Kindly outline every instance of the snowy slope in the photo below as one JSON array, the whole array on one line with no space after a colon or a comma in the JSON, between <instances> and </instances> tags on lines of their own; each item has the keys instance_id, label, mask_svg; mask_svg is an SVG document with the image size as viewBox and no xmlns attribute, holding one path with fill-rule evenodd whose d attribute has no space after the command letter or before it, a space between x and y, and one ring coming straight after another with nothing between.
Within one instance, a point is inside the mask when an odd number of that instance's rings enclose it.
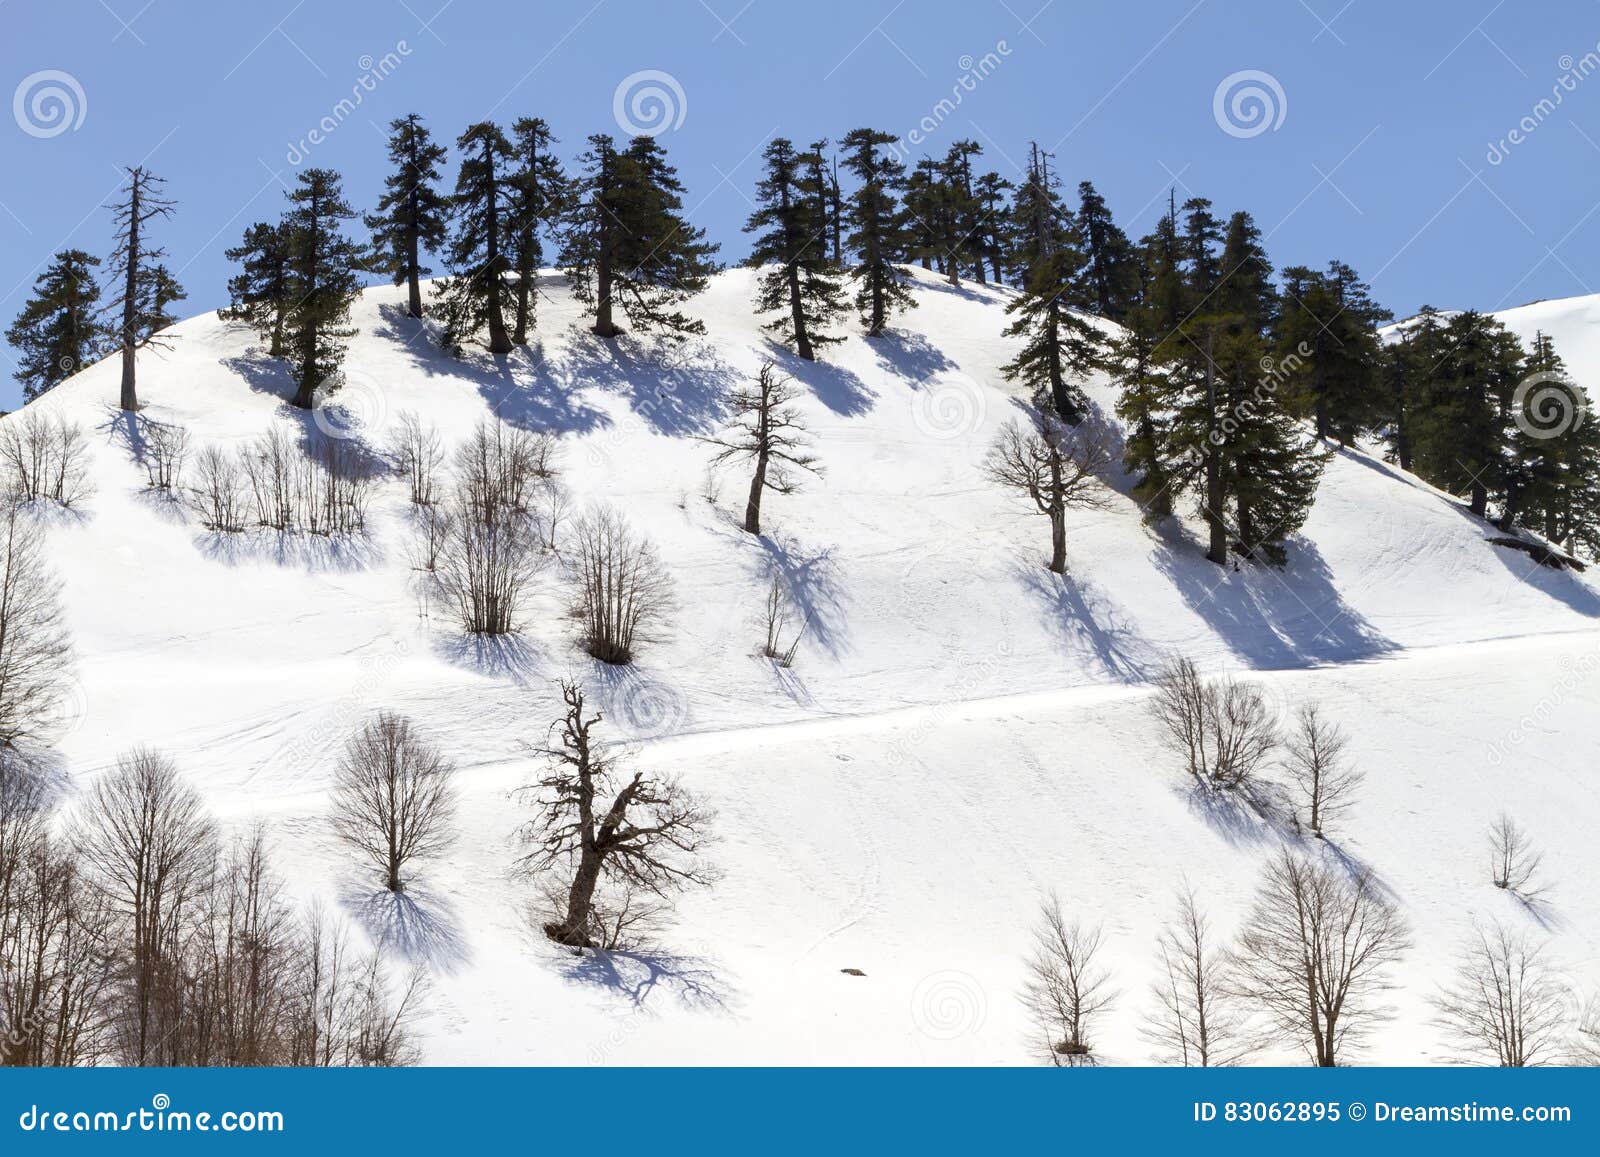
<instances>
[{"instance_id":1,"label":"snowy slope","mask_svg":"<svg viewBox=\"0 0 1600 1157\"><path fill-rule=\"evenodd\" d=\"M1175 649L1212 668L1253 669L1283 707L1315 694L1349 729L1372 779L1342 850L1377 869L1417 926L1415 985L1423 987L1471 914L1507 900L1482 881L1483 828L1512 803L1558 879L1559 949L1578 975L1598 962L1600 910L1588 833L1600 814L1587 774L1597 743L1600 588L1486 543L1484 529L1436 491L1354 450L1335 459L1288 569L1224 572L1201 559L1194 527L1146 528L1132 500L1070 516L1066 581L1043 570L1048 527L982 476L982 453L1016 402L1001 376L1004 292L920 278L919 307L880 345L854 337L808 366L771 347L749 310L753 274L730 271L696 303L709 335L673 352L627 337L613 349L589 337L558 278L546 282L536 346L503 359L449 360L399 308L400 290L370 289L357 306L345 388L319 424L381 444L399 412L416 411L454 444L487 414L563 435L563 478L582 502L614 502L658 542L683 604L674 634L627 671L601 670L575 647L563 579L548 571L524 636L499 648L473 645L418 592L402 488L388 482L362 542L215 537L147 495L115 399L116 364L90 367L39 402L90 429L96 496L49 531L79 655L61 750L80 786L136 742L162 746L228 820L271 817L297 892L324 895L365 920L360 877L321 826L329 771L354 723L381 706L408 713L460 763L464 802L458 851L428 874L422 922L397 933L436 972L428 1058L446 1062L1025 1062L1029 1044L1015 999L1032 910L1046 887L1104 921L1126 990L1104 1044L1115 1060L1145 1059L1137 1028L1156 925L1181 874L1203 890L1228 925L1277 834L1192 809L1145 717L1143 680ZM579 674L641 760L679 772L719 808L721 884L688 900L663 954L608 963L559 954L525 929L529 887L508 874L532 742L554 716L552 680ZM285 404L290 382L242 329L205 315L175 327L173 348L140 362L147 418L187 425L198 447L311 421ZM740 533L736 516L748 479L728 472L713 503L703 497L718 391L774 355L806 388L802 406L828 473L797 495L771 497L762 540ZM756 657L761 602L774 570L788 581L814 622L793 671ZM1424 1007L1404 996L1407 1031L1385 1038L1375 1059L1418 1062L1436 1054ZM1588 355L1556 336L1575 372ZM1109 413L1114 394L1100 382L1091 395Z\"/></svg>"}]
</instances>

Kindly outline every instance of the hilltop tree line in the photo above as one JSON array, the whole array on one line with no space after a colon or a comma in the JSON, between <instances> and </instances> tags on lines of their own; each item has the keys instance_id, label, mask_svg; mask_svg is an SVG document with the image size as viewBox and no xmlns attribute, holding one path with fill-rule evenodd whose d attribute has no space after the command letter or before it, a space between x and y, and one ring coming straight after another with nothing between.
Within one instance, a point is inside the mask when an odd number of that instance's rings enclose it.
<instances>
[{"instance_id":1,"label":"hilltop tree line","mask_svg":"<svg viewBox=\"0 0 1600 1157\"><path fill-rule=\"evenodd\" d=\"M753 306L776 342L811 361L841 340L851 310L867 338L883 338L896 316L913 307L909 267L1014 288L1005 335L1019 343L1002 373L1033 392L1044 450L1081 438L1070 431L1096 418L1083 387L1092 373L1109 372L1120 388L1116 409L1127 430L1119 452L1149 521L1164 521L1187 502L1206 525L1205 555L1220 565L1241 558L1279 564L1306 517L1334 446L1376 437L1399 466L1456 495L1505 531L1527 526L1568 552L1600 550L1600 437L1548 336L1526 349L1492 317L1424 310L1385 342L1378 329L1392 318L1349 264L1274 269L1250 213L1219 214L1206 198L1174 199L1148 236L1130 239L1090 181L1067 203L1051 156L1034 146L1015 181L982 167L983 146L967 139L907 166L889 133L861 127L837 140L767 142L745 231L753 237L747 264L759 270ZM338 387L351 306L364 275L384 275L407 290L406 313L434 319L439 342L458 357L476 340L497 356L527 344L537 330L540 269L557 265L603 339L631 329L679 341L704 331L684 307L717 269L715 245L687 219L684 186L656 137L593 135L570 173L543 118L471 124L456 138L457 172L449 188L442 170L450 151L415 113L391 122L385 187L358 243L346 231L357 215L333 169L302 170L279 220L253 223L227 255L239 265L221 316L254 325L271 355L290 362L299 407ZM121 351L123 409L137 409L136 354L173 321L168 308L183 296L150 232L174 210L153 173L134 167L114 208L116 237L104 303L94 256L74 248L55 255L7 336L23 354L18 375L30 400L105 352ZM423 293L436 261L444 274Z\"/></svg>"}]
</instances>

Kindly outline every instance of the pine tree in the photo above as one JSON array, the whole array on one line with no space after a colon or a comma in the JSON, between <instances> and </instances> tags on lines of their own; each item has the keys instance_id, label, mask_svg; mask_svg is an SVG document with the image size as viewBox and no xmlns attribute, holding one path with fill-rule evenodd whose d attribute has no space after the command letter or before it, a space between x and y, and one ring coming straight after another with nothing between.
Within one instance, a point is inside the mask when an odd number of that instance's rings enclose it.
<instances>
[{"instance_id":1,"label":"pine tree","mask_svg":"<svg viewBox=\"0 0 1600 1157\"><path fill-rule=\"evenodd\" d=\"M1059 419L1074 426L1087 416L1088 406L1080 381L1103 363L1105 342L1097 329L1078 312L1085 304L1084 260L1071 218L1060 203L1046 158L1034 148L1026 181L1019 190L1014 210L1018 231L1024 238L1025 277L1020 295L1006 307L1007 315L1015 317L1004 334L1025 339L1021 352L1000 370L1007 379L1021 382L1050 404Z\"/></svg>"},{"instance_id":2,"label":"pine tree","mask_svg":"<svg viewBox=\"0 0 1600 1157\"><path fill-rule=\"evenodd\" d=\"M281 227L287 239L290 255L289 302L284 319L284 336L295 365L297 391L292 400L296 407L312 409L319 387L332 384L344 356L344 341L355 332L346 326L351 305L360 291L356 273L360 254L356 244L341 232L341 223L357 216L344 197L340 175L328 168L308 168L299 174L295 188L287 195L291 205Z\"/></svg>"},{"instance_id":3,"label":"pine tree","mask_svg":"<svg viewBox=\"0 0 1600 1157\"><path fill-rule=\"evenodd\" d=\"M976 180L973 194L978 212L978 221L974 239L980 260L988 259L993 282L1003 284L1009 241L1008 195L1015 189L1013 183L990 170Z\"/></svg>"},{"instance_id":4,"label":"pine tree","mask_svg":"<svg viewBox=\"0 0 1600 1157\"><path fill-rule=\"evenodd\" d=\"M513 189L510 217L511 266L516 276L514 321L511 339L515 345L525 345L534 316L538 273L544 262L543 235L553 230L566 214L569 206L569 181L552 148L555 141L546 122L539 118L519 118L512 127L518 167L509 180Z\"/></svg>"},{"instance_id":5,"label":"pine tree","mask_svg":"<svg viewBox=\"0 0 1600 1157\"><path fill-rule=\"evenodd\" d=\"M1387 348L1384 360L1381 421L1383 439L1388 449L1387 457L1405 471L1415 470L1414 426L1425 401L1425 386L1448 353L1442 315L1433 307L1425 304L1416 316L1401 327L1400 338Z\"/></svg>"},{"instance_id":6,"label":"pine tree","mask_svg":"<svg viewBox=\"0 0 1600 1157\"><path fill-rule=\"evenodd\" d=\"M82 250L68 249L57 253L35 281L33 293L6 334L6 339L20 354L15 378L23 387L25 401L31 402L99 357L109 333L96 314L101 291L93 273L100 260Z\"/></svg>"},{"instance_id":7,"label":"pine tree","mask_svg":"<svg viewBox=\"0 0 1600 1157\"><path fill-rule=\"evenodd\" d=\"M163 347L166 341L156 335L175 322L167 307L186 296L180 286L160 262L166 251L150 242L147 229L153 221L172 216L175 203L163 195L164 181L141 166L126 169L127 179L123 197L112 206L115 232L115 248L108 272L118 290L109 307L117 318L115 335L121 351L120 409L129 413L139 409L136 381L137 351L146 346Z\"/></svg>"},{"instance_id":8,"label":"pine tree","mask_svg":"<svg viewBox=\"0 0 1600 1157\"><path fill-rule=\"evenodd\" d=\"M917 261L923 269L953 275L953 269L947 269L948 241L955 236L953 225L949 222L948 191L944 185L942 170L932 159L924 157L913 166L904 183L901 200L902 210L901 231L907 257Z\"/></svg>"},{"instance_id":9,"label":"pine tree","mask_svg":"<svg viewBox=\"0 0 1600 1157\"><path fill-rule=\"evenodd\" d=\"M1372 300L1369 288L1349 265L1333 260L1325 273L1294 266L1283 271L1282 309L1276 336L1277 356L1285 371L1287 402L1297 415L1313 419L1317 437L1348 443L1359 434L1376 426L1383 412L1383 354L1376 327L1393 316Z\"/></svg>"},{"instance_id":10,"label":"pine tree","mask_svg":"<svg viewBox=\"0 0 1600 1157\"><path fill-rule=\"evenodd\" d=\"M1120 323L1126 318L1138 289L1137 258L1127 236L1116 224L1104 200L1088 180L1078 185L1080 204L1076 218L1083 241L1087 262L1086 277L1097 314Z\"/></svg>"},{"instance_id":11,"label":"pine tree","mask_svg":"<svg viewBox=\"0 0 1600 1157\"><path fill-rule=\"evenodd\" d=\"M422 251L436 252L445 241L449 200L439 190L440 166L448 150L436 142L417 114L391 120L388 155L393 170L385 180L385 191L378 203L377 212L364 218L364 225L372 231L373 269L392 275L394 284L408 286L408 315L421 319L424 309L420 280L432 271L422 264Z\"/></svg>"},{"instance_id":12,"label":"pine tree","mask_svg":"<svg viewBox=\"0 0 1600 1157\"><path fill-rule=\"evenodd\" d=\"M851 131L842 141L845 167L858 183L848 200L845 212L850 228L848 245L856 260L849 273L857 288L855 303L867 337L879 337L893 314L916 304L906 284L906 276L895 260L904 247L897 198L905 181L904 165L892 154L881 151L897 139L890 133L863 128Z\"/></svg>"},{"instance_id":13,"label":"pine tree","mask_svg":"<svg viewBox=\"0 0 1600 1157\"><path fill-rule=\"evenodd\" d=\"M1539 331L1523 365L1521 382L1512 397L1511 465L1500 524L1508 530L1517 521L1543 534L1548 541L1571 552L1582 551L1593 557L1600 552L1600 425L1588 411L1584 389L1571 379L1549 336Z\"/></svg>"},{"instance_id":14,"label":"pine tree","mask_svg":"<svg viewBox=\"0 0 1600 1157\"><path fill-rule=\"evenodd\" d=\"M230 306L218 310L219 318L244 322L254 327L269 346L269 354L274 357L285 356L284 321L289 304L290 250L282 226L261 222L248 227L240 245L225 251L226 258L241 265L240 272L228 281Z\"/></svg>"},{"instance_id":15,"label":"pine tree","mask_svg":"<svg viewBox=\"0 0 1600 1157\"><path fill-rule=\"evenodd\" d=\"M455 142L462 158L451 203L451 234L447 248L448 275L435 289L444 323L441 339L445 347L458 354L465 339L487 326L489 351L494 354L508 353L514 347L504 321L512 302L508 273L510 174L514 162L510 144L497 126L486 120L472 125Z\"/></svg>"},{"instance_id":16,"label":"pine tree","mask_svg":"<svg viewBox=\"0 0 1600 1157\"><path fill-rule=\"evenodd\" d=\"M943 181L949 203L949 221L952 232L947 241L953 284L959 281L955 271L965 262L971 269L978 284L986 284L985 255L982 236L984 225L982 206L976 195L972 167L972 158L982 154L981 144L971 140L958 140L951 145L942 167Z\"/></svg>"},{"instance_id":17,"label":"pine tree","mask_svg":"<svg viewBox=\"0 0 1600 1157\"><path fill-rule=\"evenodd\" d=\"M825 189L813 183L822 175L819 153L796 153L789 139L775 138L764 151L765 174L756 187L757 207L745 224L745 231L756 234L748 264L759 269L769 266L758 278L755 308L758 313L783 312L765 327L793 344L801 359L815 360L814 347L843 340L824 329L844 310L841 290L827 253Z\"/></svg>"},{"instance_id":18,"label":"pine tree","mask_svg":"<svg viewBox=\"0 0 1600 1157\"><path fill-rule=\"evenodd\" d=\"M1132 492L1148 522L1158 522L1173 513L1174 469L1165 400L1175 388L1170 379L1175 361L1173 347L1184 340L1180 330L1188 309L1175 204L1169 204L1169 212L1159 221L1155 231L1141 242L1139 293L1126 319L1125 335L1117 345L1118 376L1121 389L1116 410L1128 429L1124 447L1124 466L1136 479Z\"/></svg>"},{"instance_id":19,"label":"pine tree","mask_svg":"<svg viewBox=\"0 0 1600 1157\"><path fill-rule=\"evenodd\" d=\"M578 299L595 307L594 333L607 339L623 332L614 317L619 307L636 330L664 332L669 341L704 332L703 323L682 313L679 306L702 289L716 268L713 258L716 246L704 240L704 230L690 226L682 214L683 187L655 138L636 136L626 151L618 152L611 137L602 134L589 137L591 147L582 159L585 170L562 261Z\"/></svg>"}]
</instances>

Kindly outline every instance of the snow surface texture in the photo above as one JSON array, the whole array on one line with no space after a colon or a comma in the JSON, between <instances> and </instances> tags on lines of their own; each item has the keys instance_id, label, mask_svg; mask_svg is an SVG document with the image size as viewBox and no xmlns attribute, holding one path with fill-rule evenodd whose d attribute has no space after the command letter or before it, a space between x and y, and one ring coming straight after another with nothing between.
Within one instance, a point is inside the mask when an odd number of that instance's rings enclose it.
<instances>
[{"instance_id":1,"label":"snow surface texture","mask_svg":"<svg viewBox=\"0 0 1600 1157\"><path fill-rule=\"evenodd\" d=\"M567 580L547 570L521 637L493 646L462 637L444 606L420 596L403 485L386 480L363 540L213 535L147 493L116 398L116 360L87 369L38 402L90 431L95 496L49 529L78 655L60 748L77 791L140 742L168 751L224 821L270 820L282 868L299 897L323 896L435 975L423 1041L428 1063L1030 1063L1037 1050L1017 995L1040 894L1057 890L1072 913L1100 922L1121 997L1096 1037L1103 1062L1147 1063L1139 1026L1155 971L1154 940L1185 877L1227 935L1245 911L1261 864L1286 837L1256 819L1200 809L1149 720L1147 679L1171 650L1259 681L1283 713L1313 697L1346 729L1369 781L1328 851L1370 866L1402 907L1416 934L1393 1027L1377 1034L1363 1060L1423 1064L1445 1056L1426 1002L1474 918L1537 919L1488 882L1487 826L1509 807L1542 850L1554 892L1542 918L1576 984L1600 981L1600 886L1592 842L1600 811L1593 780L1600 702L1600 587L1486 542L1489 531L1444 495L1364 452L1337 455L1286 570L1224 571L1202 560L1196 524L1147 529L1122 477L1110 509L1069 513L1067 578L1047 573L1048 523L983 476L983 452L1019 399L1001 377L1005 293L918 275L918 307L875 344L854 335L810 366L771 345L750 312L753 273L728 271L693 306L710 333L673 352L629 335L611 346L592 338L558 277L545 280L535 345L504 358L450 359L402 309L403 290L370 289L356 306L346 385L318 421L290 407L288 368L263 356L251 331L206 315L175 326L172 350L141 355L143 419L187 425L198 448L252 439L277 423L295 434L347 430L380 447L402 411L415 411L454 446L486 415L562 435L562 477L580 502L611 501L658 543L682 602L674 632L627 669L603 669L576 647ZM688 896L657 951L609 957L560 951L528 928L533 887L511 874L531 755L557 711L554 679L578 675L641 765L677 773L717 808L719 884ZM380 707L406 712L459 763L462 804L454 853L420 872L412 918L398 925L369 903L373 882L326 830L326 791L339 750L358 722ZM727 470L715 502L703 496L720 391L774 356L796 379L827 477L766 503L762 539L738 529L748 475ZM1544 327L1581 381L1600 371L1600 298L1544 303L1505 315L1518 330ZM781 575L812 620L792 670L757 655L770 574ZM1090 394L1108 415L1115 392L1102 380Z\"/></svg>"}]
</instances>

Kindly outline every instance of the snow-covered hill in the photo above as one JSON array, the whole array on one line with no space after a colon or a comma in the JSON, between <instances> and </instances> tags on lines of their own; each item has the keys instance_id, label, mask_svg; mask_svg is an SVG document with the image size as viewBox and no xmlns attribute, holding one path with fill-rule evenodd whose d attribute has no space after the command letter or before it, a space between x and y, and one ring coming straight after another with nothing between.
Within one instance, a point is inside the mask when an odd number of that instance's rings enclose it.
<instances>
[{"instance_id":1,"label":"snow-covered hill","mask_svg":"<svg viewBox=\"0 0 1600 1157\"><path fill-rule=\"evenodd\" d=\"M416 893L425 918L390 935L434 970L427 1059L438 1062L1025 1062L1032 1051L1016 994L1038 895L1048 888L1105 928L1122 995L1103 1036L1107 1059L1138 1063L1155 934L1181 876L1197 888L1224 929L1243 911L1274 831L1196 810L1148 720L1144 680L1175 650L1214 670L1252 671L1283 709L1315 697L1347 728L1369 779L1338 852L1372 867L1402 905L1417 934L1398 1030L1376 1040L1372 1059L1414 1064L1439 1056L1423 999L1475 914L1530 920L1487 883L1485 829L1508 806L1546 851L1556 949L1576 977L1600 982L1600 889L1591 844L1600 804L1591 780L1600 716L1600 586L1495 546L1455 502L1371 456L1350 450L1335 458L1287 569L1224 571L1202 560L1194 527L1146 528L1131 498L1069 516L1067 579L1046 572L1047 524L984 478L981 459L1017 398L1001 377L1004 292L919 278L918 308L882 343L853 337L810 366L772 347L749 311L753 274L728 271L695 303L709 336L672 352L629 337L611 347L590 337L558 278L546 282L536 345L502 359L450 360L400 308L402 290L370 289L356 306L345 388L315 423L381 445L400 413L412 410L454 444L487 415L562 435L562 477L581 503L610 501L656 541L679 590L676 630L627 670L602 669L576 648L563 579L547 571L523 637L493 649L467 641L416 581L403 488L386 481L365 540L218 538L146 494L116 398L116 363L90 367L36 404L90 430L95 497L49 530L78 653L71 712L59 747L80 787L136 743L172 754L221 817L270 819L296 892L342 904L360 921L362 877L325 831L325 791L337 753L355 724L380 706L407 713L459 763L464 800L457 848ZM720 884L686 899L660 953L605 961L562 954L528 930L529 887L510 874L529 753L555 714L554 679L579 675L641 762L678 772L718 808ZM288 405L289 377L242 328L204 315L176 326L172 350L141 358L145 418L186 425L197 448L314 422ZM706 482L720 391L772 356L796 378L826 476L796 495L771 497L761 540L739 531L744 475ZM762 601L776 572L812 617L794 669L757 657ZM1529 306L1577 374L1600 364L1600 339L1587 338L1600 298ZM1114 393L1102 382L1090 394L1109 414Z\"/></svg>"}]
</instances>

